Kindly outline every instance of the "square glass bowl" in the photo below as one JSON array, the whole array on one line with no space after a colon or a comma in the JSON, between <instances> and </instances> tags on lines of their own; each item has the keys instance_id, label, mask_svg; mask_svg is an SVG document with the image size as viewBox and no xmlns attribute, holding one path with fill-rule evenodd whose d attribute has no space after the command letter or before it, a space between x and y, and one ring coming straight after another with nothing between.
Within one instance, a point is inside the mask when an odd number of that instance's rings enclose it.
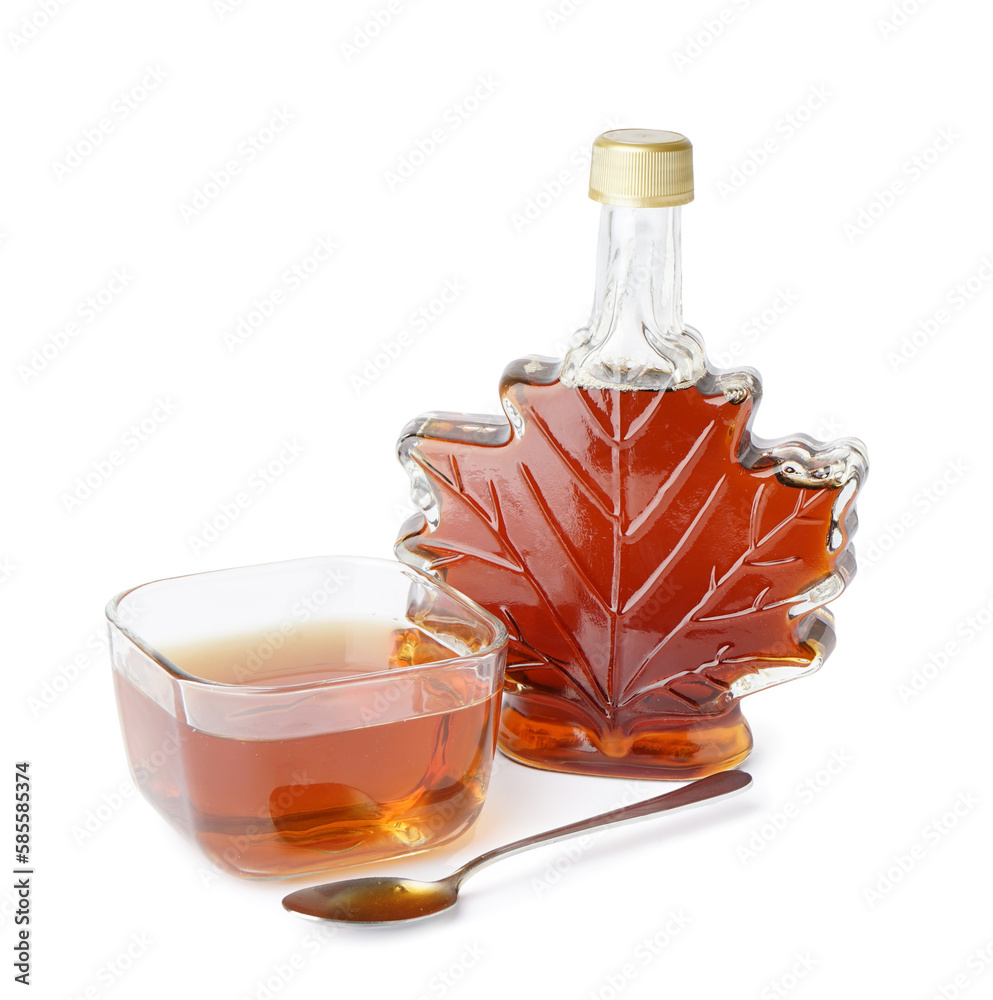
<instances>
[{"instance_id":1,"label":"square glass bowl","mask_svg":"<svg viewBox=\"0 0 993 1000\"><path fill-rule=\"evenodd\" d=\"M478 815L486 792L495 748L506 655L507 632L495 617L447 586L397 562L365 558L319 557L191 575L148 583L119 594L107 607L116 695L131 773L145 798L224 870L248 877L292 876L405 855L442 845L463 833Z\"/></svg>"}]
</instances>

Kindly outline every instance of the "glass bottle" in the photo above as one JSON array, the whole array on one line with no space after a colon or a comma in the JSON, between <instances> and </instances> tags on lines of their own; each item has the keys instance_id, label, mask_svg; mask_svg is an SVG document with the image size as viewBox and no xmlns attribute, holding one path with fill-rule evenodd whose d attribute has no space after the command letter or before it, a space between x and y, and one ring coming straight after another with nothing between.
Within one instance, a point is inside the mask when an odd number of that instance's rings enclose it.
<instances>
[{"instance_id":1,"label":"glass bottle","mask_svg":"<svg viewBox=\"0 0 993 1000\"><path fill-rule=\"evenodd\" d=\"M594 142L589 196L602 204L595 298L591 321L564 359L525 357L507 367L499 389L504 415L489 417L428 413L408 424L397 447L420 512L404 524L396 548L398 558L446 581L504 620L511 637L500 736L502 752L523 763L554 770L645 778L687 779L735 766L748 755L753 741L739 704L743 696L817 670L834 645L833 618L824 606L840 594L854 573L855 497L868 468L863 445L852 438L821 445L807 437L771 442L757 440L748 429L762 390L756 371L720 371L708 365L700 335L682 322L679 207L693 198L692 147L685 137L668 131L622 130L605 133Z\"/></svg>"}]
</instances>

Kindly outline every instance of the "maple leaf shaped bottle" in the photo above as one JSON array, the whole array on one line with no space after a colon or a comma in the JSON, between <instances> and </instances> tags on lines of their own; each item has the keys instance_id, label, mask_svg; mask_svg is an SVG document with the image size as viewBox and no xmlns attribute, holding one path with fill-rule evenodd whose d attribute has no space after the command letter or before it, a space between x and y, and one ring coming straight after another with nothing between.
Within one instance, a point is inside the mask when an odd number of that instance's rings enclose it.
<instances>
[{"instance_id":1,"label":"maple leaf shaped bottle","mask_svg":"<svg viewBox=\"0 0 993 1000\"><path fill-rule=\"evenodd\" d=\"M529 357L509 365L499 386L504 415L491 417L430 413L410 422L397 445L420 513L405 522L396 549L399 559L444 579L501 618L512 635L499 738L504 754L536 767L589 774L684 779L735 766L747 756L753 740L738 703L743 696L817 670L834 644L833 619L824 605L839 595L854 573L854 499L868 469L863 445L852 439L821 445L808 438L761 442L748 429L762 390L756 371L718 371L708 366L700 336L681 321L680 206L693 200L692 146L684 136L665 131L623 130L605 133L594 142L590 194L602 207L595 302L591 322L565 360Z\"/></svg>"}]
</instances>

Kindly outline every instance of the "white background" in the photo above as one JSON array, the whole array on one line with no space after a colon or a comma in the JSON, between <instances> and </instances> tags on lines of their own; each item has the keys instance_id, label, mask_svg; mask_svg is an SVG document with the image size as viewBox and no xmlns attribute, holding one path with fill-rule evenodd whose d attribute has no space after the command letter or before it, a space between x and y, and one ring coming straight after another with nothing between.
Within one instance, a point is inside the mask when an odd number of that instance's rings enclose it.
<instances>
[{"instance_id":1,"label":"white background","mask_svg":"<svg viewBox=\"0 0 993 1000\"><path fill-rule=\"evenodd\" d=\"M898 997L981 996L993 990L990 884L989 671L989 425L991 197L989 6L974 0L924 4L894 25L888 0L830 3L588 0L553 23L551 1L400 0L375 38L363 26L387 2L131 1L8 2L2 10L0 244L4 467L0 604L5 618L5 760L31 759L35 794L34 992L41 997L278 997ZM859 577L836 605L840 646L820 675L752 698L754 790L724 805L603 834L573 853L563 844L505 862L473 879L451 917L396 930L343 930L328 937L278 906L286 886L217 876L130 788L103 639L103 603L121 588L159 577L319 553L387 554L409 506L393 443L405 421L426 408L494 412L501 368L522 353L556 354L587 315L599 209L585 197L585 153L596 134L616 125L676 129L694 140L697 200L684 211L685 314L721 362L758 367L767 393L755 427L763 437L856 435L867 441L873 470L860 501ZM481 820L466 838L439 852L369 870L436 876L492 845L660 791L659 785L540 773L500 760ZM196 550L190 539L290 440L304 450L213 543ZM282 280L323 238L339 248L295 289ZM224 341L277 288L285 298L236 348ZM410 324L450 280L465 288L425 330ZM411 342L365 386L354 380L405 329ZM388 177L439 127L443 140L398 184ZM0 889L6 978L11 976L12 893ZM97 488L74 504L75 482L97 470ZM133 448L129 428L148 417L155 429ZM239 169L221 191L210 180L233 159ZM99 313L85 304L125 273ZM455 110L479 87L490 94L469 112ZM116 449L125 458L104 478L99 465ZM273 136L262 131L277 112L290 122ZM973 278L968 302L953 290Z\"/></svg>"}]
</instances>

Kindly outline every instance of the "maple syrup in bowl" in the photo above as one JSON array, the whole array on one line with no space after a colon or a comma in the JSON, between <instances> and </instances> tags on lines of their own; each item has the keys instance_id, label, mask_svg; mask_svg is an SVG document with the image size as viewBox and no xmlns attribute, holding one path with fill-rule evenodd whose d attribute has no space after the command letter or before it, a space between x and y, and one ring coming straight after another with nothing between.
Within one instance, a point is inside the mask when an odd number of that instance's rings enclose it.
<instances>
[{"instance_id":1,"label":"maple syrup in bowl","mask_svg":"<svg viewBox=\"0 0 993 1000\"><path fill-rule=\"evenodd\" d=\"M496 619L450 588L406 567L384 560L327 557L204 573L146 584L121 594L108 604L115 689L131 774L145 798L224 870L248 877L292 876L400 856L436 847L457 837L470 826L483 806L493 759L506 652L506 631Z\"/></svg>"}]
</instances>

